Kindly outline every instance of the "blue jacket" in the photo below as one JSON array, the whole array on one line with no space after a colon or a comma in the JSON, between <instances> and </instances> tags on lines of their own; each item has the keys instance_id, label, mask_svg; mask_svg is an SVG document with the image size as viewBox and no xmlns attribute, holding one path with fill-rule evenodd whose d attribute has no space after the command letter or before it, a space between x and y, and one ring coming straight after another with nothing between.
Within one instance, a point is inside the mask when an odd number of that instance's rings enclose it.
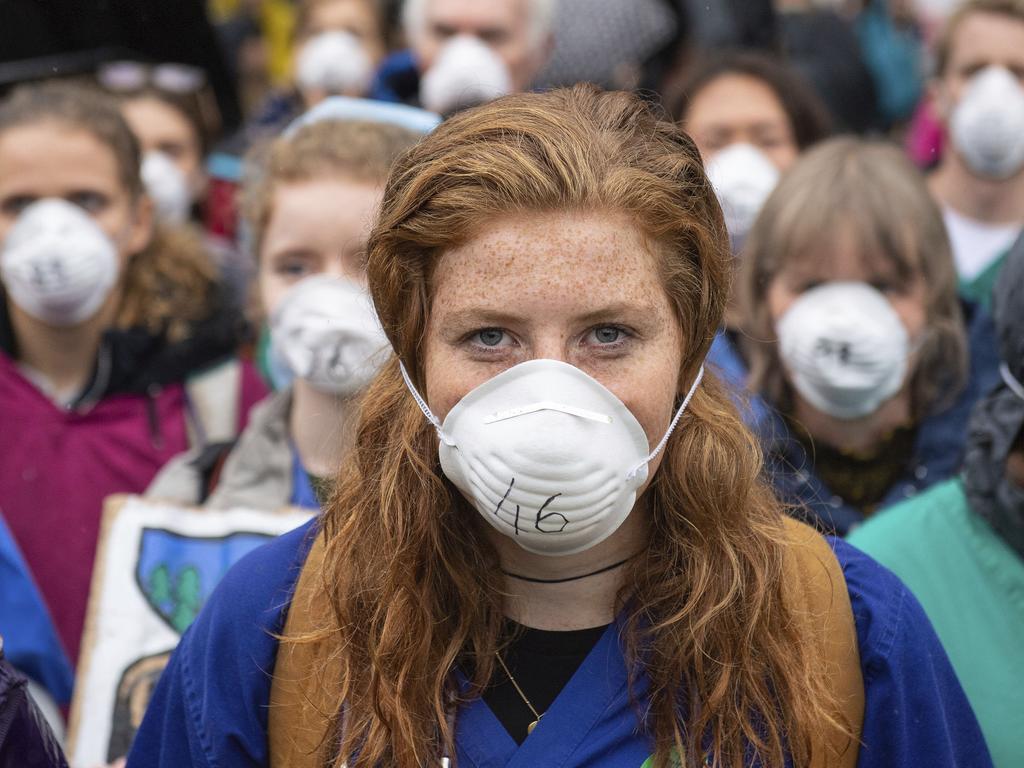
<instances>
[{"instance_id":1,"label":"blue jacket","mask_svg":"<svg viewBox=\"0 0 1024 768\"><path fill-rule=\"evenodd\" d=\"M989 392L999 380L995 329L991 316L981 308L962 301L969 346L968 381L954 402L942 411L930 415L918 426L914 454L906 472L888 491L878 508L883 508L902 501L935 484L950 479L960 468L970 412L977 400ZM749 395L749 401L740 407L749 427L759 435L764 450L766 470L781 501L799 510L800 515L812 524L842 536L864 520L863 513L832 492L815 472L812 462L800 441L790 433L785 421L764 399L756 395ZM727 334L719 333L707 358L724 380L739 389L744 386L747 374L746 366Z\"/></svg>"},{"instance_id":2,"label":"blue jacket","mask_svg":"<svg viewBox=\"0 0 1024 768\"><path fill-rule=\"evenodd\" d=\"M0 513L0 635L3 639L3 653L14 667L44 687L57 703L63 705L70 705L73 683L72 665L61 643L49 611L22 555L6 523Z\"/></svg>"},{"instance_id":3,"label":"blue jacket","mask_svg":"<svg viewBox=\"0 0 1024 768\"><path fill-rule=\"evenodd\" d=\"M226 576L175 652L155 692L127 762L130 768L254 768L268 765L267 708L277 645L272 634L283 629L289 600L315 530L308 524L245 556ZM831 540L847 580L855 620L867 700L859 768L963 767L986 768L991 765L978 725L939 642L917 601L890 572L841 540ZM653 751L631 705L616 624L612 624L527 741L518 747L481 699L469 703L456 718L457 765L472 768L530 768L590 766L640 767ZM641 698L647 683L641 677L635 691Z\"/></svg>"}]
</instances>

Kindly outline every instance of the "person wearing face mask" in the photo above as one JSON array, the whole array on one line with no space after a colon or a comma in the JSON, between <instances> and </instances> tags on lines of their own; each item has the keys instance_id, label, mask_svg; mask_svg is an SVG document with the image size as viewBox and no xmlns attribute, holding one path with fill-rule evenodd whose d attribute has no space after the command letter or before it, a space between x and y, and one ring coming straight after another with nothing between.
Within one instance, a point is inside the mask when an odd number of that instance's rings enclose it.
<instances>
[{"instance_id":1,"label":"person wearing face mask","mask_svg":"<svg viewBox=\"0 0 1024 768\"><path fill-rule=\"evenodd\" d=\"M779 495L816 524L844 535L878 509L900 501L950 477L959 466L969 409L998 379L991 318L980 309L957 298L955 273L941 217L917 172L895 147L846 138L831 140L809 151L786 175L769 198L747 241L739 286L744 313L740 346L749 367L748 389L778 413L763 415L756 427L765 447L768 469Z\"/></svg>"},{"instance_id":2,"label":"person wearing face mask","mask_svg":"<svg viewBox=\"0 0 1024 768\"><path fill-rule=\"evenodd\" d=\"M904 504L898 505L855 531L849 541L892 569L918 597L933 623L979 719L996 766L1010 768L1024 760L1024 653L1020 640L1024 633L1024 462L1024 326L1024 247L1010 253L994 295L996 321L1002 365L1000 385L977 404L971 416L963 473Z\"/></svg>"},{"instance_id":3,"label":"person wearing face mask","mask_svg":"<svg viewBox=\"0 0 1024 768\"><path fill-rule=\"evenodd\" d=\"M391 353L365 288L365 242L388 170L396 157L415 143L437 117L409 108L336 98L325 101L269 147L253 153L242 205L256 259L260 307L269 324L269 370L278 391L254 409L250 424L229 453L203 455L193 451L168 464L146 492L152 497L219 508L279 509L289 505L319 509L318 491L335 472L351 442L358 396ZM411 114L392 115L396 108Z\"/></svg>"},{"instance_id":4,"label":"person wearing face mask","mask_svg":"<svg viewBox=\"0 0 1024 768\"><path fill-rule=\"evenodd\" d=\"M279 766L589 766L716 765L983 768L990 763L974 718L920 607L893 576L841 540L828 540L785 515L761 476L758 446L704 360L723 316L731 271L726 229L693 142L636 96L583 87L510 96L455 114L395 163L367 247L369 287L394 354L363 394L358 434L323 515L250 555L229 572L175 652L158 686L129 756L128 768Z\"/></svg>"},{"instance_id":5,"label":"person wearing face mask","mask_svg":"<svg viewBox=\"0 0 1024 768\"><path fill-rule=\"evenodd\" d=\"M218 433L233 434L244 421L248 408L266 392L255 370L233 358L244 328L243 319L226 305L210 264L153 221L152 203L143 191L138 143L113 102L101 93L60 84L19 89L0 105L0 456L0 512L16 551L38 589L44 620L29 652L58 648L53 668L69 670L77 658L103 501L109 494L141 492L165 462L184 449ZM0 615L0 632L8 636L11 661L18 665L19 632L29 631L32 622ZM67 704L69 685L51 691L58 703Z\"/></svg>"},{"instance_id":6,"label":"person wearing face mask","mask_svg":"<svg viewBox=\"0 0 1024 768\"><path fill-rule=\"evenodd\" d=\"M673 114L697 144L720 203L738 268L745 240L764 203L784 173L805 150L828 136L830 129L828 112L812 88L794 71L778 59L762 53L735 51L707 57L690 75L674 104ZM746 368L737 346L741 312L734 290L725 317L724 328L714 341L709 359L716 369L741 392L745 386ZM749 404L748 420L755 421L764 416L757 402Z\"/></svg>"},{"instance_id":7,"label":"person wearing face mask","mask_svg":"<svg viewBox=\"0 0 1024 768\"><path fill-rule=\"evenodd\" d=\"M369 90L375 73L388 48L388 27L380 4L374 0L302 0L295 5L292 80L288 86L273 93L257 111L245 129L244 138L247 144L269 137L275 137L301 114L330 96L364 97Z\"/></svg>"},{"instance_id":8,"label":"person wearing face mask","mask_svg":"<svg viewBox=\"0 0 1024 768\"><path fill-rule=\"evenodd\" d=\"M946 135L945 147L936 169L929 177L929 188L942 207L963 294L987 306L1005 254L1024 228L1024 33L1024 4L1018 0L969 0L952 14L936 45L936 73L931 92Z\"/></svg>"},{"instance_id":9,"label":"person wearing face mask","mask_svg":"<svg viewBox=\"0 0 1024 768\"><path fill-rule=\"evenodd\" d=\"M209 180L205 165L209 151L218 139L221 118L203 70L176 63L151 64L125 60L106 63L95 73L98 84L118 100L122 115L138 139L143 152L141 175L147 194L153 200L155 216L165 230L173 230L181 241L194 240L192 248L204 252L217 268L228 296L241 308L244 304L251 275L249 265L232 242L208 228L204 221Z\"/></svg>"},{"instance_id":10,"label":"person wearing face mask","mask_svg":"<svg viewBox=\"0 0 1024 768\"><path fill-rule=\"evenodd\" d=\"M372 98L418 105L443 115L511 93L529 90L550 54L555 0L498 0L486 3L466 2L462 0L404 0L402 11L403 28L411 49L394 54L382 63L371 92Z\"/></svg>"}]
</instances>

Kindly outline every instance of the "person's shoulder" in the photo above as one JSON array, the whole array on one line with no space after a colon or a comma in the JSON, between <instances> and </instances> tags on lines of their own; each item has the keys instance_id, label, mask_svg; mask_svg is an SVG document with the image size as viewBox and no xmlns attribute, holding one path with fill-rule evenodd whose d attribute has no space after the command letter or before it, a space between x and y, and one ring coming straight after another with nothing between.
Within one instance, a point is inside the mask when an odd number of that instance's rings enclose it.
<instances>
[{"instance_id":1,"label":"person's shoulder","mask_svg":"<svg viewBox=\"0 0 1024 768\"><path fill-rule=\"evenodd\" d=\"M934 636L930 623L918 601L897 575L864 552L842 539L830 538L833 549L843 571L854 617L866 685L870 682L870 676L889 666L892 660L920 641L930 641Z\"/></svg>"},{"instance_id":2,"label":"person's shoulder","mask_svg":"<svg viewBox=\"0 0 1024 768\"><path fill-rule=\"evenodd\" d=\"M863 524L855 528L847 538L848 542L858 548L885 562L891 562L893 557L905 555L908 547L919 548L924 539L931 539L936 530L947 527L967 505L961 481L953 478L933 486L920 494L882 511Z\"/></svg>"}]
</instances>

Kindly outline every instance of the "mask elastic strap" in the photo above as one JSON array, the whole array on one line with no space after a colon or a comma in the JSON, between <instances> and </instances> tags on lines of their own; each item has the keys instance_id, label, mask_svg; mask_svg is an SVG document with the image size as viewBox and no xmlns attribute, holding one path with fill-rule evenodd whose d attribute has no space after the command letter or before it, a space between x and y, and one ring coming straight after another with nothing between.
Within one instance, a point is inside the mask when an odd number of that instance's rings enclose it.
<instances>
[{"instance_id":1,"label":"mask elastic strap","mask_svg":"<svg viewBox=\"0 0 1024 768\"><path fill-rule=\"evenodd\" d=\"M1024 400L1024 384L1021 383L1010 370L1006 362L1002 362L999 367L999 370L1004 383L1019 399Z\"/></svg>"},{"instance_id":2,"label":"mask elastic strap","mask_svg":"<svg viewBox=\"0 0 1024 768\"><path fill-rule=\"evenodd\" d=\"M408 374L403 362L399 360L401 374L405 384L414 400L430 423L434 426L442 442L449 446L454 446L456 443L446 436L442 429L441 423L432 412L429 407L416 388Z\"/></svg>"},{"instance_id":3,"label":"mask elastic strap","mask_svg":"<svg viewBox=\"0 0 1024 768\"><path fill-rule=\"evenodd\" d=\"M702 364L689 391L674 416L667 430L657 445L648 457L631 470L627 476L628 481L634 479L639 471L648 464L661 453L694 395L703 378L705 370Z\"/></svg>"}]
</instances>

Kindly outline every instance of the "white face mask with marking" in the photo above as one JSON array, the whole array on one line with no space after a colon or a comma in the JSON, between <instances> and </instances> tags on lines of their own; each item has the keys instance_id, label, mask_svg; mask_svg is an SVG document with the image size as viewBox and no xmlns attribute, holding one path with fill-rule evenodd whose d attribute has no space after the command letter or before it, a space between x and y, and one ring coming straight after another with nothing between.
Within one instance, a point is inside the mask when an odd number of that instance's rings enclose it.
<instances>
[{"instance_id":1,"label":"white face mask with marking","mask_svg":"<svg viewBox=\"0 0 1024 768\"><path fill-rule=\"evenodd\" d=\"M802 293L776 324L780 357L797 392L816 409L837 419L853 420L870 416L901 391L909 371L909 359L915 348L899 316L882 293L864 282L831 282Z\"/></svg>"},{"instance_id":2,"label":"white face mask with marking","mask_svg":"<svg viewBox=\"0 0 1024 768\"><path fill-rule=\"evenodd\" d=\"M344 397L354 395L366 387L390 356L390 345L381 327L367 290L350 280L315 274L298 282L286 293L270 318L271 344L270 354L273 368L305 380L315 389L324 393Z\"/></svg>"},{"instance_id":3,"label":"white face mask with marking","mask_svg":"<svg viewBox=\"0 0 1024 768\"><path fill-rule=\"evenodd\" d=\"M95 316L114 289L120 272L120 262L115 244L92 218L78 207L61 199L47 198L34 203L23 210L9 232L0 251L0 273L9 298L26 313L48 325L63 327L75 326Z\"/></svg>"},{"instance_id":4,"label":"white face mask with marking","mask_svg":"<svg viewBox=\"0 0 1024 768\"><path fill-rule=\"evenodd\" d=\"M473 389L456 404L441 423L430 410L402 367L404 381L424 414L435 427L440 439L439 454L442 471L492 527L532 553L551 556L570 555L587 550L614 534L632 510L638 489L648 480L648 465L663 449L703 377L703 366L659 443L651 450L645 431L626 405L604 386L573 365L549 359L538 359L516 365Z\"/></svg>"}]
</instances>

